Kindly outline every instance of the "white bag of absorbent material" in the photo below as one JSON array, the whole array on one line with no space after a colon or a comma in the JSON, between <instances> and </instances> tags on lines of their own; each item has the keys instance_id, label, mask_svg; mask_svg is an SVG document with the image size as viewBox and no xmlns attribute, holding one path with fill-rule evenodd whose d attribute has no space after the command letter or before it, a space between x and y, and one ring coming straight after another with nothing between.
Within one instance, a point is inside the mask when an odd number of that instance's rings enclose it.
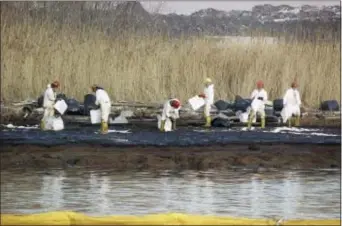
<instances>
[{"instance_id":1,"label":"white bag of absorbent material","mask_svg":"<svg viewBox=\"0 0 342 226\"><path fill-rule=\"evenodd\" d=\"M170 119L168 117L165 122L164 128L165 132L173 131L172 130L172 123ZM157 115L158 122L157 126L159 130L161 126L161 115Z\"/></svg>"},{"instance_id":2,"label":"white bag of absorbent material","mask_svg":"<svg viewBox=\"0 0 342 226\"><path fill-rule=\"evenodd\" d=\"M188 100L189 104L190 104L192 109L195 111L197 110L205 104L205 103L204 99L196 95L196 96L193 97Z\"/></svg>"},{"instance_id":3,"label":"white bag of absorbent material","mask_svg":"<svg viewBox=\"0 0 342 226\"><path fill-rule=\"evenodd\" d=\"M95 110L90 110L90 115L91 123L93 124L97 124L101 123L101 110L99 109Z\"/></svg>"},{"instance_id":4,"label":"white bag of absorbent material","mask_svg":"<svg viewBox=\"0 0 342 226\"><path fill-rule=\"evenodd\" d=\"M63 100L59 100L55 103L54 108L62 115L64 114L68 107L65 101Z\"/></svg>"},{"instance_id":5,"label":"white bag of absorbent material","mask_svg":"<svg viewBox=\"0 0 342 226\"><path fill-rule=\"evenodd\" d=\"M59 131L64 129L64 123L61 117L58 117L53 116L46 118L45 123L45 130L48 130Z\"/></svg>"},{"instance_id":6,"label":"white bag of absorbent material","mask_svg":"<svg viewBox=\"0 0 342 226\"><path fill-rule=\"evenodd\" d=\"M243 123L248 123L249 114L251 109L250 107L249 107L246 112L238 111L236 112L236 116L239 117L239 121ZM256 123L256 117L254 117L252 121L254 123Z\"/></svg>"}]
</instances>

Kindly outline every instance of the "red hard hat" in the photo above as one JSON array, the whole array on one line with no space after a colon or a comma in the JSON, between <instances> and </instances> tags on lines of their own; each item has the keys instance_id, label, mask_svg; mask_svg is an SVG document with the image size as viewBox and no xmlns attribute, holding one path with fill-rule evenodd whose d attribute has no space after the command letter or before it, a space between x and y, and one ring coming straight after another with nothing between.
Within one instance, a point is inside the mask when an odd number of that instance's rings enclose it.
<instances>
[{"instance_id":1,"label":"red hard hat","mask_svg":"<svg viewBox=\"0 0 342 226\"><path fill-rule=\"evenodd\" d=\"M56 88L58 88L60 85L59 81L54 81L51 85L51 87Z\"/></svg>"},{"instance_id":2,"label":"red hard hat","mask_svg":"<svg viewBox=\"0 0 342 226\"><path fill-rule=\"evenodd\" d=\"M258 80L256 84L258 88L263 88L264 86L264 85L263 81L259 80L259 82Z\"/></svg>"},{"instance_id":3,"label":"red hard hat","mask_svg":"<svg viewBox=\"0 0 342 226\"><path fill-rule=\"evenodd\" d=\"M171 102L171 106L175 108L179 108L181 104L180 101L176 100L172 100Z\"/></svg>"}]
</instances>

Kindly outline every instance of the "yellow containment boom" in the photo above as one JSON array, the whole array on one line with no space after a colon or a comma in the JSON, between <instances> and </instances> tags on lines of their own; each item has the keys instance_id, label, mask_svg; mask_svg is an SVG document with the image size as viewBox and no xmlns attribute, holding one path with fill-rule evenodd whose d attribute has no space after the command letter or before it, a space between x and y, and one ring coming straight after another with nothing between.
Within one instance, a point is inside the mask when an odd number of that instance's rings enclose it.
<instances>
[{"instance_id":1,"label":"yellow containment boom","mask_svg":"<svg viewBox=\"0 0 342 226\"><path fill-rule=\"evenodd\" d=\"M341 225L341 219L319 220L283 220L259 219L239 218L227 217L209 216L189 215L177 213L159 214L140 216L114 216L92 217L80 213L65 211L58 212L51 212L27 215L5 214L1 214L1 225L323 225Z\"/></svg>"}]
</instances>

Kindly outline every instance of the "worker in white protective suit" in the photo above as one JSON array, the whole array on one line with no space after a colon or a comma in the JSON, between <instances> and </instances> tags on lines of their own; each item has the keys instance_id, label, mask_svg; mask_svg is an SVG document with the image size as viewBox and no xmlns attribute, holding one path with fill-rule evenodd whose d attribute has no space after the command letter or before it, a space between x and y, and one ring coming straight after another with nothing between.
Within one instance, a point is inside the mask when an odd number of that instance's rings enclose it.
<instances>
[{"instance_id":1,"label":"worker in white protective suit","mask_svg":"<svg viewBox=\"0 0 342 226\"><path fill-rule=\"evenodd\" d=\"M93 85L92 87L92 91L95 92L96 99L95 104L100 106L101 114L101 133L104 134L108 133L108 123L109 115L111 111L111 102L108 93L102 88L96 85Z\"/></svg>"},{"instance_id":2,"label":"worker in white protective suit","mask_svg":"<svg viewBox=\"0 0 342 226\"><path fill-rule=\"evenodd\" d=\"M210 113L211 109L211 105L213 104L214 100L214 84L213 84L211 79L209 78L208 77L205 81L205 85L203 93L198 96L204 98L205 103L204 110L204 116L206 121L205 126L206 127L211 127L211 117Z\"/></svg>"},{"instance_id":3,"label":"worker in white protective suit","mask_svg":"<svg viewBox=\"0 0 342 226\"><path fill-rule=\"evenodd\" d=\"M46 119L49 117L54 116L55 114L54 103L55 105L56 99L56 89L58 89L60 85L61 84L57 81L52 82L54 83L48 84L47 89L46 89L44 94L43 105L44 113L40 126L42 130L45 130Z\"/></svg>"},{"instance_id":4,"label":"worker in white protective suit","mask_svg":"<svg viewBox=\"0 0 342 226\"><path fill-rule=\"evenodd\" d=\"M176 121L179 117L179 111L181 107L181 102L177 99L171 99L167 101L166 101L164 105L161 118L161 122L160 131L165 132L165 124L167 119L171 120L172 124L172 130L175 130L176 128Z\"/></svg>"},{"instance_id":5,"label":"worker in white protective suit","mask_svg":"<svg viewBox=\"0 0 342 226\"><path fill-rule=\"evenodd\" d=\"M254 117L256 117L256 114L259 114L261 118L261 128L265 128L265 105L268 100L268 96L267 93L264 88L264 84L262 81L258 81L257 84L257 89L254 90L251 95L252 102L248 120L248 127L250 130Z\"/></svg>"},{"instance_id":6,"label":"worker in white protective suit","mask_svg":"<svg viewBox=\"0 0 342 226\"><path fill-rule=\"evenodd\" d=\"M291 84L291 88L288 89L285 94L283 98L283 106L284 106L281 112L281 116L283 120L284 123L288 122L288 126L291 127L293 119L293 115L295 117L294 119L294 123L296 127L298 127L300 123L300 117L301 111L300 113L301 100L300 95L298 89L297 90L298 85L295 81Z\"/></svg>"}]
</instances>

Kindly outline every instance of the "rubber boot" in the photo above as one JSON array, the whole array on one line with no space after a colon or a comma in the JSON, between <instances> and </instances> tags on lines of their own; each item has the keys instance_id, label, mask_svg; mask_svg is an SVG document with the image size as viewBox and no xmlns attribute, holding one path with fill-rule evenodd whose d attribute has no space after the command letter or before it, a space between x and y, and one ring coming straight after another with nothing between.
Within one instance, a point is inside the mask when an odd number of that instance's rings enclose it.
<instances>
[{"instance_id":1,"label":"rubber boot","mask_svg":"<svg viewBox=\"0 0 342 226\"><path fill-rule=\"evenodd\" d=\"M40 124L40 128L41 130L45 130L45 120L41 120Z\"/></svg>"},{"instance_id":2,"label":"rubber boot","mask_svg":"<svg viewBox=\"0 0 342 226\"><path fill-rule=\"evenodd\" d=\"M172 130L176 130L176 119L175 119L173 120L172 121Z\"/></svg>"},{"instance_id":3,"label":"rubber boot","mask_svg":"<svg viewBox=\"0 0 342 226\"><path fill-rule=\"evenodd\" d=\"M261 120L261 128L264 129L265 127L265 117L262 117Z\"/></svg>"},{"instance_id":4,"label":"rubber boot","mask_svg":"<svg viewBox=\"0 0 342 226\"><path fill-rule=\"evenodd\" d=\"M106 122L102 121L101 124L101 134L107 134L108 132L108 124Z\"/></svg>"},{"instance_id":5,"label":"rubber boot","mask_svg":"<svg viewBox=\"0 0 342 226\"><path fill-rule=\"evenodd\" d=\"M254 113L251 109L250 115L249 113L247 128L250 129L251 129L252 123L253 117L254 119Z\"/></svg>"},{"instance_id":6,"label":"rubber boot","mask_svg":"<svg viewBox=\"0 0 342 226\"><path fill-rule=\"evenodd\" d=\"M206 124L203 126L208 128L211 127L211 117L210 116L206 116Z\"/></svg>"},{"instance_id":7,"label":"rubber boot","mask_svg":"<svg viewBox=\"0 0 342 226\"><path fill-rule=\"evenodd\" d=\"M295 117L295 124L294 122L295 126L295 127L299 127L300 125L300 116L299 115Z\"/></svg>"},{"instance_id":8,"label":"rubber boot","mask_svg":"<svg viewBox=\"0 0 342 226\"><path fill-rule=\"evenodd\" d=\"M165 121L167 120L162 120L161 122L160 131L162 132L166 131L164 129L165 125Z\"/></svg>"}]
</instances>

